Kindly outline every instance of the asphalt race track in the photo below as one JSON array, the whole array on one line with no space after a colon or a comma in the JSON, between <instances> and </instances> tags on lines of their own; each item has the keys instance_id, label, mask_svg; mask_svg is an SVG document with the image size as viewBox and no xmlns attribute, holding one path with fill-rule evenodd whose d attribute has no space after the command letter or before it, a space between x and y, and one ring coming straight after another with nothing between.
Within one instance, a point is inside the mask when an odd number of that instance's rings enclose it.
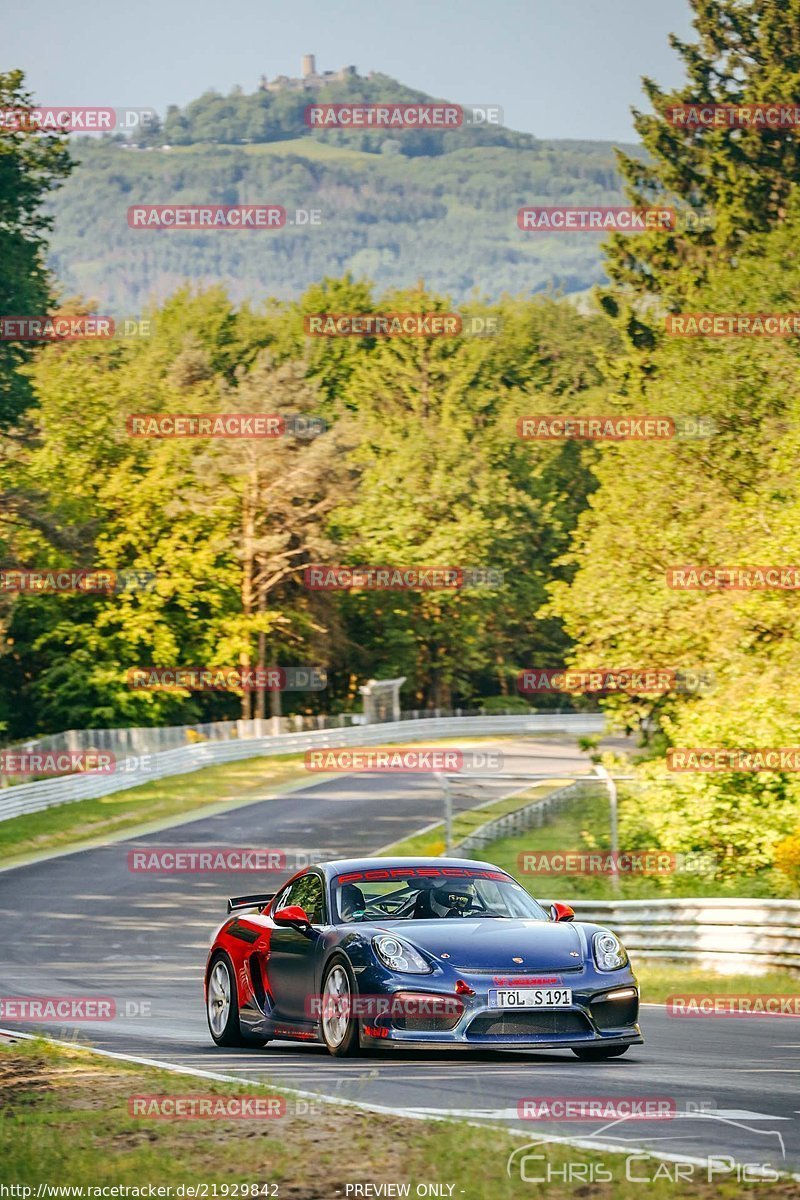
<instances>
[{"instance_id":1,"label":"asphalt race track","mask_svg":"<svg viewBox=\"0 0 800 1200\"><path fill-rule=\"evenodd\" d=\"M645 1006L641 1017L646 1042L618 1060L596 1064L581 1063L570 1053L453 1052L439 1055L382 1052L352 1060L335 1060L321 1047L276 1041L259 1051L216 1049L208 1034L202 995L202 972L211 935L225 914L225 897L279 883L280 876L131 873L127 867L128 851L144 846L323 848L329 857L371 852L441 817L441 795L434 781L424 776L352 775L151 834L0 872L0 997L91 995L116 998L117 1016L110 1022L46 1028L54 1036L80 1039L106 1049L351 1100L406 1111L457 1114L523 1128L533 1141L548 1133L701 1158L727 1154L742 1162L800 1171L800 1018L673 1018L658 1006ZM518 1120L517 1104L524 1097L657 1097L675 1099L679 1118L668 1121L629 1121L614 1126L586 1121L557 1124ZM505 771L565 774L585 766L583 756L567 738L504 743ZM506 792L508 784L482 791L472 804ZM0 1019L0 1025L31 1033L33 1026ZM569 899L568 882L559 898Z\"/></svg>"}]
</instances>

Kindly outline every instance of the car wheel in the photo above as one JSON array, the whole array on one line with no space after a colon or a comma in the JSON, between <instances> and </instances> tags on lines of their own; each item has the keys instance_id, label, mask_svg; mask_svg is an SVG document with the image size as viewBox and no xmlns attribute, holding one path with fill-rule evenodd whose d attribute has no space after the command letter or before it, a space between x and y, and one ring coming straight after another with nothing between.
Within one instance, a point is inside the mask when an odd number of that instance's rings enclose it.
<instances>
[{"instance_id":1,"label":"car wheel","mask_svg":"<svg viewBox=\"0 0 800 1200\"><path fill-rule=\"evenodd\" d=\"M592 1046L573 1048L573 1053L580 1059L586 1061L599 1061L621 1056L629 1050L629 1045L612 1047Z\"/></svg>"},{"instance_id":2,"label":"car wheel","mask_svg":"<svg viewBox=\"0 0 800 1200\"><path fill-rule=\"evenodd\" d=\"M220 1046L257 1047L265 1045L269 1039L260 1038L247 1035L242 1032L240 1025L237 993L233 971L230 961L225 954L219 953L212 960L209 971L207 991L207 1016L210 1033L215 1043Z\"/></svg>"},{"instance_id":3,"label":"car wheel","mask_svg":"<svg viewBox=\"0 0 800 1200\"><path fill-rule=\"evenodd\" d=\"M360 1051L358 1019L350 1016L347 1010L356 992L355 980L348 962L342 958L336 958L328 967L322 984L322 1011L320 1019L320 1027L323 1040L330 1053L337 1058L355 1055Z\"/></svg>"}]
</instances>

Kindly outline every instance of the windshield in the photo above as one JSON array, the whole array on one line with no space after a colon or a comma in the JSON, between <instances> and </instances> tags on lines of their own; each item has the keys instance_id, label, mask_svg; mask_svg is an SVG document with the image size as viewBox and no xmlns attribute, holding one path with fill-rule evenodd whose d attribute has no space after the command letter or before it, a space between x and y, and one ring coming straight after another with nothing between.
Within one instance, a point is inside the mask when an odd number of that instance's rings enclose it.
<instances>
[{"instance_id":1,"label":"windshield","mask_svg":"<svg viewBox=\"0 0 800 1200\"><path fill-rule=\"evenodd\" d=\"M521 886L500 871L440 869L419 867L402 869L394 868L347 873L336 878L333 889L334 907L338 921L346 923L375 921L466 918L473 919L507 918L549 920L547 913Z\"/></svg>"}]
</instances>

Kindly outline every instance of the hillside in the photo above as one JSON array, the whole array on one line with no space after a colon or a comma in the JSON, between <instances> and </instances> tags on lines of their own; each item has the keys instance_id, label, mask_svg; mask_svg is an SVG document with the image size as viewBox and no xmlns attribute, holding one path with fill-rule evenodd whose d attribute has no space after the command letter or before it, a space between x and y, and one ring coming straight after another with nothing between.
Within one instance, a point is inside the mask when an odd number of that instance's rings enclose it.
<instances>
[{"instance_id":1,"label":"hillside","mask_svg":"<svg viewBox=\"0 0 800 1200\"><path fill-rule=\"evenodd\" d=\"M428 286L460 300L475 290L486 296L557 289L571 294L603 280L598 236L587 234L535 234L518 231L515 213L522 204L612 204L624 202L610 142L543 141L499 127L422 133L311 131L297 114L309 96L258 94L202 97L184 110L171 109L161 130L134 146L119 139L75 141L76 170L52 202L56 220L49 261L67 293L88 295L113 314L137 312L149 298L162 298L186 280L201 284L223 282L235 300L294 297L323 276L350 273L373 279L382 290L424 278ZM321 225L270 231L133 230L126 224L129 205L171 203L272 204L321 212ZM254 121L254 112L271 113L278 101L285 106L283 124ZM344 85L324 89L321 96L342 99ZM425 99L395 84L398 99ZM375 82L360 80L358 91L370 94Z\"/></svg>"}]
</instances>

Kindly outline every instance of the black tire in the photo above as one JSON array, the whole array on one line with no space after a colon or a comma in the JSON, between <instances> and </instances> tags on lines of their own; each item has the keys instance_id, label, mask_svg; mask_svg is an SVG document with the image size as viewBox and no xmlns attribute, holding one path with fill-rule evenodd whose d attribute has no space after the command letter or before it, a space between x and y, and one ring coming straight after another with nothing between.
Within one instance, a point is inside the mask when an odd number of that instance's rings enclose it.
<instances>
[{"instance_id":1,"label":"black tire","mask_svg":"<svg viewBox=\"0 0 800 1200\"><path fill-rule=\"evenodd\" d=\"M331 1055L335 1057L349 1057L357 1055L360 1051L359 1020L351 1015L346 1018L346 1029L339 1041L332 1034L331 1025L325 1020L324 1011L319 1024L321 1038ZM352 998L358 993L354 976L348 960L340 955L333 959L327 966L322 983L322 999L324 1008L328 982L335 972L342 972L346 978L349 994Z\"/></svg>"},{"instance_id":2,"label":"black tire","mask_svg":"<svg viewBox=\"0 0 800 1200\"><path fill-rule=\"evenodd\" d=\"M592 1046L573 1048L573 1053L580 1059L584 1061L600 1061L621 1056L625 1054L631 1047L627 1045L614 1047Z\"/></svg>"},{"instance_id":3,"label":"black tire","mask_svg":"<svg viewBox=\"0 0 800 1200\"><path fill-rule=\"evenodd\" d=\"M230 959L221 951L215 954L209 966L208 977L208 997L206 1005L207 1020L212 1038L218 1046L258 1048L266 1044L269 1039L255 1037L242 1032L240 1024L237 991L233 968ZM227 988L228 1002L225 1011L221 1008L216 1030L212 1022L212 980L216 971L218 980L222 981L222 971L227 978Z\"/></svg>"}]
</instances>

